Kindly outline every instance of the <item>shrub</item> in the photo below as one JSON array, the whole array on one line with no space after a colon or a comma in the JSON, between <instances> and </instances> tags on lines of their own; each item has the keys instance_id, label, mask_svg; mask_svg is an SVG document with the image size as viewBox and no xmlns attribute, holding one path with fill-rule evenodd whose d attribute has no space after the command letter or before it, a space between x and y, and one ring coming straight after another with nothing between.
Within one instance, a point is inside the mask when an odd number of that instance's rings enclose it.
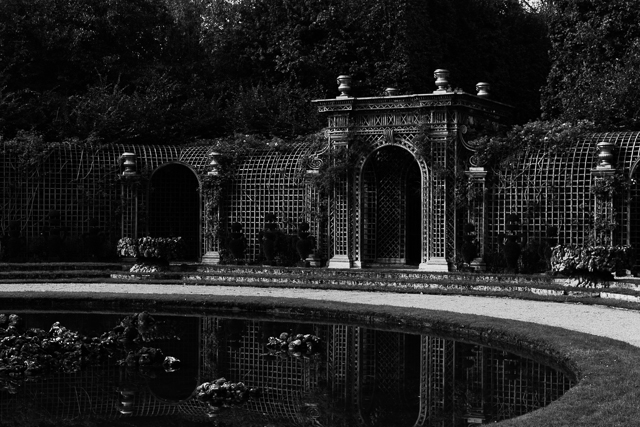
<instances>
[{"instance_id":1,"label":"shrub","mask_svg":"<svg viewBox=\"0 0 640 427\"><path fill-rule=\"evenodd\" d=\"M180 258L184 255L184 243L181 237L151 237L147 236L136 239L132 238L123 238L119 240L117 247L118 255L126 257L130 256L134 257L153 258L159 258L167 261Z\"/></svg>"},{"instance_id":2,"label":"shrub","mask_svg":"<svg viewBox=\"0 0 640 427\"><path fill-rule=\"evenodd\" d=\"M599 245L571 246L557 245L552 252L551 263L552 271L569 275L574 274L578 274L587 272L592 273L601 273L612 274L620 270L632 268L632 250L630 246L609 246Z\"/></svg>"}]
</instances>

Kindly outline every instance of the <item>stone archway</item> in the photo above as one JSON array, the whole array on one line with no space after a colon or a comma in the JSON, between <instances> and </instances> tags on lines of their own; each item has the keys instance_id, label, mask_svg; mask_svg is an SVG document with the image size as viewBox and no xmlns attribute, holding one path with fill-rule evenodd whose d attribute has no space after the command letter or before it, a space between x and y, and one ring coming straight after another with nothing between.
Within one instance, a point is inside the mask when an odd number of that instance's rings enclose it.
<instances>
[{"instance_id":1,"label":"stone archway","mask_svg":"<svg viewBox=\"0 0 640 427\"><path fill-rule=\"evenodd\" d=\"M398 146L384 146L369 155L362 168L361 219L361 247L362 261L364 265L419 265L422 259L422 189L420 167L410 152Z\"/></svg>"},{"instance_id":2,"label":"stone archway","mask_svg":"<svg viewBox=\"0 0 640 427\"><path fill-rule=\"evenodd\" d=\"M181 163L171 163L158 167L151 176L148 199L148 219L147 224L148 234L153 237L182 237L186 245L186 259L197 259L200 255L200 233L201 205L199 189L200 185L198 178L192 169Z\"/></svg>"}]
</instances>

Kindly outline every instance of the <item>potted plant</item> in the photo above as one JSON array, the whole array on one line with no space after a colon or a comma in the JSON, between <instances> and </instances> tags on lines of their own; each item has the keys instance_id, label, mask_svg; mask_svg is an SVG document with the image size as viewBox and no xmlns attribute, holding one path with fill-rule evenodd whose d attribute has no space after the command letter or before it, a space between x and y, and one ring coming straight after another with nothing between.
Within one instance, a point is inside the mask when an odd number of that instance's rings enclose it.
<instances>
[{"instance_id":1,"label":"potted plant","mask_svg":"<svg viewBox=\"0 0 640 427\"><path fill-rule=\"evenodd\" d=\"M544 251L544 258L547 266L547 270L551 270L552 268L551 264L551 260L553 249L558 243L558 227L554 226L548 226L546 230L545 242Z\"/></svg>"},{"instance_id":2,"label":"potted plant","mask_svg":"<svg viewBox=\"0 0 640 427\"><path fill-rule=\"evenodd\" d=\"M87 233L83 234L82 237L84 249L89 259L94 260L101 257L100 250L102 242L104 237L99 227L99 221L95 218L90 218L88 221L89 228Z\"/></svg>"},{"instance_id":3,"label":"potted plant","mask_svg":"<svg viewBox=\"0 0 640 427\"><path fill-rule=\"evenodd\" d=\"M129 237L125 237L118 240L116 251L117 249L117 255L122 258L138 258L137 239Z\"/></svg>"},{"instance_id":4,"label":"potted plant","mask_svg":"<svg viewBox=\"0 0 640 427\"><path fill-rule=\"evenodd\" d=\"M469 222L464 225L463 230L463 242L461 251L464 262L469 266L473 260L478 256L478 250L476 236L476 229L474 224Z\"/></svg>"},{"instance_id":5,"label":"potted plant","mask_svg":"<svg viewBox=\"0 0 640 427\"><path fill-rule=\"evenodd\" d=\"M269 213L265 215L265 225L263 230L259 235L259 237L263 254L267 262L267 264L272 265L276 251L277 229L278 227L276 214Z\"/></svg>"},{"instance_id":6,"label":"potted plant","mask_svg":"<svg viewBox=\"0 0 640 427\"><path fill-rule=\"evenodd\" d=\"M313 239L310 235L309 231L310 227L309 223L305 222L301 222L298 227L297 235L298 239L296 243L296 249L298 254L300 258L300 262L305 266L307 266L310 264L305 260L311 253L313 249L314 244Z\"/></svg>"},{"instance_id":7,"label":"potted plant","mask_svg":"<svg viewBox=\"0 0 640 427\"><path fill-rule=\"evenodd\" d=\"M2 256L0 259L5 259L11 261L16 261L22 258L24 246L22 237L21 236L21 225L20 221L9 221L9 231L2 239Z\"/></svg>"},{"instance_id":8,"label":"potted plant","mask_svg":"<svg viewBox=\"0 0 640 427\"><path fill-rule=\"evenodd\" d=\"M184 255L184 243L181 237L153 237L147 236L136 239L134 238L123 238L119 240L117 247L118 255L122 257L136 257L136 264L129 270L133 272L150 272L161 271L167 269L169 265L169 261L180 258Z\"/></svg>"},{"instance_id":9,"label":"potted plant","mask_svg":"<svg viewBox=\"0 0 640 427\"><path fill-rule=\"evenodd\" d=\"M236 263L241 263L244 258L244 252L246 248L246 239L243 232L243 225L237 222L231 223L231 230L228 245L230 251L235 259Z\"/></svg>"},{"instance_id":10,"label":"potted plant","mask_svg":"<svg viewBox=\"0 0 640 427\"><path fill-rule=\"evenodd\" d=\"M65 235L62 225L61 216L60 212L56 210L50 210L48 218L48 227L47 246L48 258L52 261L59 261L61 258L61 250Z\"/></svg>"},{"instance_id":11,"label":"potted plant","mask_svg":"<svg viewBox=\"0 0 640 427\"><path fill-rule=\"evenodd\" d=\"M503 249L505 260L510 271L517 272L518 268L518 263L521 253L521 247L519 242L520 236L519 232L521 224L520 217L516 214L511 213L506 216L506 223L505 227L506 231L506 235L504 240Z\"/></svg>"}]
</instances>

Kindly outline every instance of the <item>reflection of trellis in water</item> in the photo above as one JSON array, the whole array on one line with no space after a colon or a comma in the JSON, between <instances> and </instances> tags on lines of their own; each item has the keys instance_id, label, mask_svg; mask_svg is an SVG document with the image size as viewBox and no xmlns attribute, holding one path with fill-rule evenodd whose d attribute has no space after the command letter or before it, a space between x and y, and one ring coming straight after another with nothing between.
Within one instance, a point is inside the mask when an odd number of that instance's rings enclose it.
<instances>
[{"instance_id":1,"label":"reflection of trellis in water","mask_svg":"<svg viewBox=\"0 0 640 427\"><path fill-rule=\"evenodd\" d=\"M327 376L333 379L329 384L331 394L339 399L347 400L349 380L349 368L351 365L349 359L350 353L349 348L350 336L352 333L352 328L345 325L331 325L329 329L328 338L326 345L327 369Z\"/></svg>"},{"instance_id":2,"label":"reflection of trellis in water","mask_svg":"<svg viewBox=\"0 0 640 427\"><path fill-rule=\"evenodd\" d=\"M251 400L245 404L249 410L263 414L273 419L284 419L300 423L306 419L300 411L304 406L306 394L318 386L319 374L319 366L315 361L303 358L294 358L274 360L269 360L261 356L265 351L265 342L260 332L262 322L256 321L248 321L247 332L242 336L239 349L228 348L229 355L228 380L241 381L251 387L258 387L263 391L260 399Z\"/></svg>"},{"instance_id":3,"label":"reflection of trellis in water","mask_svg":"<svg viewBox=\"0 0 640 427\"><path fill-rule=\"evenodd\" d=\"M499 420L521 415L546 405L557 399L573 386L573 382L560 372L532 360L523 358L498 350L490 349L488 374L491 391L488 395L490 396L490 406L495 409L494 419Z\"/></svg>"},{"instance_id":4,"label":"reflection of trellis in water","mask_svg":"<svg viewBox=\"0 0 640 427\"><path fill-rule=\"evenodd\" d=\"M155 416L188 413L202 418L206 413L206 406L198 400L190 399L179 402L166 401L158 398L151 393L148 384L149 378L132 372L125 374L122 368L115 366L100 366L87 368L75 374L60 374L46 380L24 382L20 387L19 393L3 404L3 413L10 414L23 412L26 405L39 415L29 414L30 419L41 417L47 420L72 420L93 418L110 419L117 419L123 416L120 412L122 397L118 391L126 390L133 393L132 414L136 416Z\"/></svg>"},{"instance_id":5,"label":"reflection of trellis in water","mask_svg":"<svg viewBox=\"0 0 640 427\"><path fill-rule=\"evenodd\" d=\"M423 344L423 353L422 357L426 359L423 362L428 373L428 390L426 395L422 398L426 400L428 425L433 426L440 426L444 427L452 425L453 419L452 408L453 410L453 387L455 371L454 362L455 358L454 351L454 341L435 337L428 337L427 342Z\"/></svg>"},{"instance_id":6,"label":"reflection of trellis in water","mask_svg":"<svg viewBox=\"0 0 640 427\"><path fill-rule=\"evenodd\" d=\"M199 369L199 376L198 383L200 384L206 381L210 381L217 378L217 362L220 350L219 346L218 333L219 326L218 318L209 316L204 316L199 319Z\"/></svg>"},{"instance_id":7,"label":"reflection of trellis in water","mask_svg":"<svg viewBox=\"0 0 640 427\"><path fill-rule=\"evenodd\" d=\"M407 335L394 331L384 331L355 326L339 325L309 325L326 346L326 363L294 358L272 361L260 356L265 352L264 321L250 321L247 326L224 333L225 319L202 317L186 341L198 343L200 355L186 365L199 364L197 383L220 376L264 389L263 397L248 402L239 410L298 425L329 425L385 425L385 416L396 416L398 410L414 426L452 426L469 413L489 421L500 420L534 410L555 400L573 385L570 379L538 362L505 351L424 335ZM153 378L136 368L126 369L111 366L91 368L73 375L58 375L46 381L28 382L14 400L0 402L3 412L29 404L53 419L79 419L94 416L113 420L121 416L118 410L123 397L117 390L133 392L132 414L139 416L182 414L200 420L207 414L207 405L187 393L179 392L181 399L172 392L179 386L174 380L169 389L156 387ZM319 414L316 408L323 407L321 379L326 380L327 390L346 410L346 415L339 410L326 414ZM163 348L170 355L183 343L176 342ZM172 394L173 398L162 397L160 391Z\"/></svg>"},{"instance_id":8,"label":"reflection of trellis in water","mask_svg":"<svg viewBox=\"0 0 640 427\"><path fill-rule=\"evenodd\" d=\"M361 421L366 425L382 425L392 409L394 418L406 417L415 419L415 411L418 405L418 389L412 390L406 371L407 358L406 335L393 332L360 328L360 342L358 348L358 369L355 373L359 388L356 409Z\"/></svg>"},{"instance_id":9,"label":"reflection of trellis in water","mask_svg":"<svg viewBox=\"0 0 640 427\"><path fill-rule=\"evenodd\" d=\"M19 393L12 398L17 407L26 403L44 419L72 420L90 416L96 414L111 414L113 419L119 415L117 411L118 396L116 392L119 376L119 370L116 366L108 368L94 368L86 371L73 374L59 374L47 380L25 382L20 387Z\"/></svg>"}]
</instances>

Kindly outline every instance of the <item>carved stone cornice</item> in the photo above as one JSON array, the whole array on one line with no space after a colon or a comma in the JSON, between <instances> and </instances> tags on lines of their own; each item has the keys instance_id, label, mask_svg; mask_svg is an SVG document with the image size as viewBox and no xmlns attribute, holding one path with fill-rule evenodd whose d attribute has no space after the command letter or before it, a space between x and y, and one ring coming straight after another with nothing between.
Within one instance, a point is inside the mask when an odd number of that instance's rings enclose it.
<instances>
[{"instance_id":1,"label":"carved stone cornice","mask_svg":"<svg viewBox=\"0 0 640 427\"><path fill-rule=\"evenodd\" d=\"M422 94L376 97L356 98L348 98L340 97L333 99L312 100L316 104L320 113L326 113L350 111L366 111L420 109L430 109L438 107L463 107L469 110L482 113L487 116L499 119L507 119L513 115L513 108L509 105L475 95L463 92L452 92L448 93Z\"/></svg>"}]
</instances>

